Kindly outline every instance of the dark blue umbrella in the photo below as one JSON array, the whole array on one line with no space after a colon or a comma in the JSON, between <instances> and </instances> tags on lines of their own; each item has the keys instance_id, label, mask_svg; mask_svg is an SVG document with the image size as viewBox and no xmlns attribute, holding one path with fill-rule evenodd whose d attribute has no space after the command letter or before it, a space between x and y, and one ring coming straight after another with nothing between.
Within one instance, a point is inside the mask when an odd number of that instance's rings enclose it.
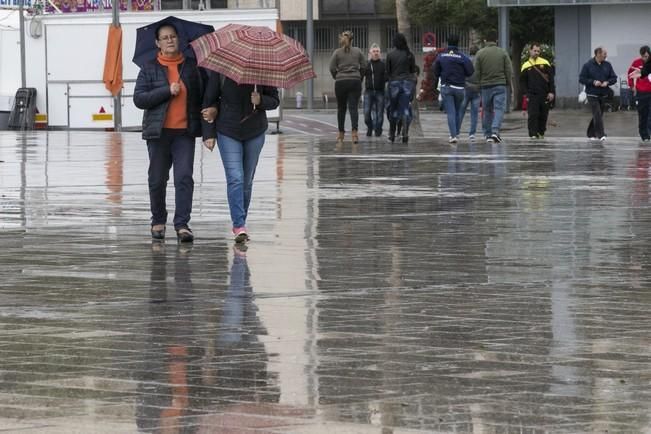
<instances>
[{"instance_id":1,"label":"dark blue umbrella","mask_svg":"<svg viewBox=\"0 0 651 434\"><path fill-rule=\"evenodd\" d=\"M180 51L187 57L195 57L194 52L189 43L195 39L205 34L214 32L214 26L194 22L181 19L173 16L170 16L159 21L137 29L136 44L132 61L141 68L146 62L156 59L159 50L155 43L156 39L156 29L165 24L172 24L176 29L179 37Z\"/></svg>"}]
</instances>

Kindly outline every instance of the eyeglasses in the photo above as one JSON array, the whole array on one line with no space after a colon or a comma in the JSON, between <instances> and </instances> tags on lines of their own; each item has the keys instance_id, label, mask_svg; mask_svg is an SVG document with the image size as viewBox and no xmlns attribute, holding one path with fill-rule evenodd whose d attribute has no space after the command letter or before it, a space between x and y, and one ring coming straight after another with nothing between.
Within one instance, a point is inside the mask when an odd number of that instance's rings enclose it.
<instances>
[{"instance_id":1,"label":"eyeglasses","mask_svg":"<svg viewBox=\"0 0 651 434\"><path fill-rule=\"evenodd\" d=\"M168 41L175 40L179 37L176 35L164 35L159 38L160 41Z\"/></svg>"}]
</instances>

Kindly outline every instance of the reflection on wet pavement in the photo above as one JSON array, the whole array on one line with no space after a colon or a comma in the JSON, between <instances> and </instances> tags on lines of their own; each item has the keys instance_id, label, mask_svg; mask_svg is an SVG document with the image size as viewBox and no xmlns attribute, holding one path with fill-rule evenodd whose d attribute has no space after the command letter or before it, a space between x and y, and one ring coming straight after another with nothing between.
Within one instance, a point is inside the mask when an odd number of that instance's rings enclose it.
<instances>
[{"instance_id":1,"label":"reflection on wet pavement","mask_svg":"<svg viewBox=\"0 0 651 434\"><path fill-rule=\"evenodd\" d=\"M593 146L577 138L541 143L518 141L496 145L460 143L456 148L435 140L415 140L407 146L374 141L336 150L330 141L298 136L269 136L256 177L248 249L238 249L231 243L222 169L216 153L197 151L193 228L198 239L193 246L150 242L148 229L147 154L139 135L83 132L0 132L0 430L41 433L99 432L206 433L372 433L385 434L455 432L651 432L651 261L648 254L651 238L650 187L651 149L629 138Z\"/></svg>"}]
</instances>

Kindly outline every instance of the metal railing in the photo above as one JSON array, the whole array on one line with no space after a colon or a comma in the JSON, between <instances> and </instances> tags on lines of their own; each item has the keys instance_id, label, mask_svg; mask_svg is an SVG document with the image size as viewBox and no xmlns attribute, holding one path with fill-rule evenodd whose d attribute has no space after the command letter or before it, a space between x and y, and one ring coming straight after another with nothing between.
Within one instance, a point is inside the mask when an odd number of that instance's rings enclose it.
<instances>
[{"instance_id":1,"label":"metal railing","mask_svg":"<svg viewBox=\"0 0 651 434\"><path fill-rule=\"evenodd\" d=\"M354 35L354 44L365 52L370 46L368 24L356 22L315 22L314 48L315 52L331 52L338 47L338 35L345 30L351 30ZM426 28L414 26L412 30L413 39L409 45L413 52L422 52L422 34L426 31L434 33L437 38L437 46L440 47L444 45L449 35L454 34L460 38L460 48L467 52L474 42L470 31L457 28L453 26L446 27ZM305 45L306 39L306 27L304 22L290 22L284 25L284 33ZM386 51L393 47L393 39L398 30L395 23L384 23L380 26L381 36L381 47Z\"/></svg>"}]
</instances>

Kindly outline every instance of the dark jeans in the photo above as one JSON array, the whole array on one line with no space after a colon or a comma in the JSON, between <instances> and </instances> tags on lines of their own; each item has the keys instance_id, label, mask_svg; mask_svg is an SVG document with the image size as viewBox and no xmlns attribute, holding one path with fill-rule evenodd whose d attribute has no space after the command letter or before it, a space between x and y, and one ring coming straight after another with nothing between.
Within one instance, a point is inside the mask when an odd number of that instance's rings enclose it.
<instances>
[{"instance_id":1,"label":"dark jeans","mask_svg":"<svg viewBox=\"0 0 651 434\"><path fill-rule=\"evenodd\" d=\"M344 132L346 110L348 109L350 114L352 130L358 130L358 106L361 95L361 80L351 79L339 80L335 82L335 94L337 101L337 113L338 129L340 132Z\"/></svg>"},{"instance_id":2,"label":"dark jeans","mask_svg":"<svg viewBox=\"0 0 651 434\"><path fill-rule=\"evenodd\" d=\"M365 123L368 129L374 131L378 136L382 133L384 114L384 90L372 90L368 89L365 91L364 106Z\"/></svg>"},{"instance_id":3,"label":"dark jeans","mask_svg":"<svg viewBox=\"0 0 651 434\"><path fill-rule=\"evenodd\" d=\"M475 135L478 121L479 110L480 104L480 96L479 89L473 86L467 86L465 90L465 97L464 97L462 114L461 123L463 122L463 118L468 107L470 104L470 122L469 135Z\"/></svg>"},{"instance_id":4,"label":"dark jeans","mask_svg":"<svg viewBox=\"0 0 651 434\"><path fill-rule=\"evenodd\" d=\"M482 122L484 136L489 137L494 134L499 134L504 115L506 108L506 104L507 92L506 85L494 85L486 87L480 89L481 97L481 102L483 111Z\"/></svg>"},{"instance_id":5,"label":"dark jeans","mask_svg":"<svg viewBox=\"0 0 651 434\"><path fill-rule=\"evenodd\" d=\"M527 107L528 117L528 126L529 136L531 137L545 134L547 121L548 120L549 106L546 99L547 95L528 95L528 103Z\"/></svg>"},{"instance_id":6,"label":"dark jeans","mask_svg":"<svg viewBox=\"0 0 651 434\"><path fill-rule=\"evenodd\" d=\"M638 121L639 133L642 140L649 140L651 136L650 137L651 123L651 93L647 92L638 92L636 97L637 101Z\"/></svg>"},{"instance_id":7,"label":"dark jeans","mask_svg":"<svg viewBox=\"0 0 651 434\"><path fill-rule=\"evenodd\" d=\"M176 230L187 227L191 215L194 183L193 178L193 168L195 149L195 138L168 130L164 130L160 139L147 141L149 160L148 180L151 212L152 216L151 225L165 224L167 220L166 197L166 191L170 168L174 167L175 205L174 226Z\"/></svg>"},{"instance_id":8,"label":"dark jeans","mask_svg":"<svg viewBox=\"0 0 651 434\"><path fill-rule=\"evenodd\" d=\"M463 103L465 95L465 89L461 88L455 88L445 85L441 85L441 93L447 117L448 126L450 137L455 137L459 136L465 108L464 108Z\"/></svg>"},{"instance_id":9,"label":"dark jeans","mask_svg":"<svg viewBox=\"0 0 651 434\"><path fill-rule=\"evenodd\" d=\"M389 82L389 100L388 117L391 122L397 122L401 120L408 125L411 123L413 115L411 108L411 104L414 94L415 82L411 80L395 80Z\"/></svg>"},{"instance_id":10,"label":"dark jeans","mask_svg":"<svg viewBox=\"0 0 651 434\"><path fill-rule=\"evenodd\" d=\"M587 132L587 137L592 138L592 137L599 138L605 136L604 126L603 119L603 115L606 96L594 96L588 95L587 99L592 111L592 118L588 127Z\"/></svg>"}]
</instances>

